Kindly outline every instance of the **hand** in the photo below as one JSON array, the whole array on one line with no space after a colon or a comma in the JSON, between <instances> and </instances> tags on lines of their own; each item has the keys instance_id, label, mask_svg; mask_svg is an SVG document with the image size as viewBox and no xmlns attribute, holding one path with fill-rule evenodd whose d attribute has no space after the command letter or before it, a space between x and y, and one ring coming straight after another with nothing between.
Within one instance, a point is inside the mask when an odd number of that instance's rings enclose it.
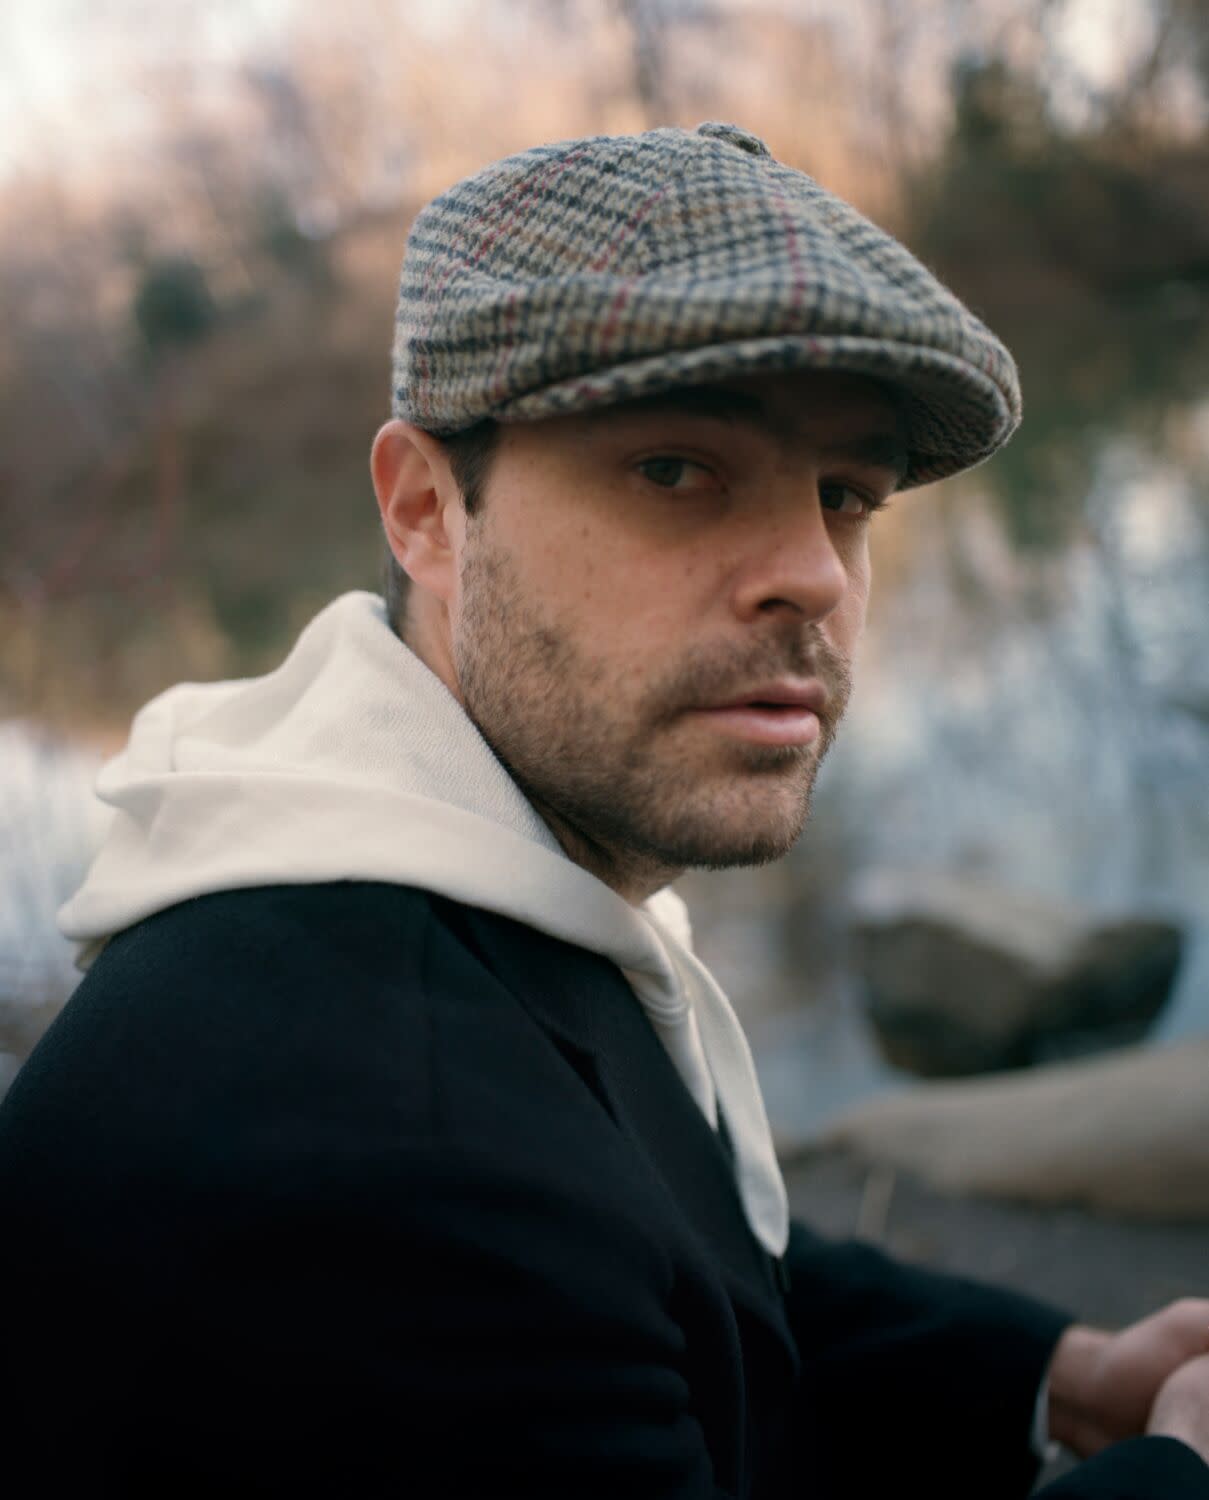
<instances>
[{"instance_id":1,"label":"hand","mask_svg":"<svg viewBox=\"0 0 1209 1500\"><path fill-rule=\"evenodd\" d=\"M1164 1382L1154 1403L1147 1428L1148 1434L1173 1437L1185 1441L1209 1464L1209 1355L1203 1355L1184 1364Z\"/></svg>"},{"instance_id":2,"label":"hand","mask_svg":"<svg viewBox=\"0 0 1209 1500\"><path fill-rule=\"evenodd\" d=\"M1086 1458L1115 1442L1144 1433L1161 1388L1179 1367L1209 1352L1209 1299L1185 1298L1113 1335L1076 1324L1061 1337L1049 1369L1049 1436Z\"/></svg>"}]
</instances>

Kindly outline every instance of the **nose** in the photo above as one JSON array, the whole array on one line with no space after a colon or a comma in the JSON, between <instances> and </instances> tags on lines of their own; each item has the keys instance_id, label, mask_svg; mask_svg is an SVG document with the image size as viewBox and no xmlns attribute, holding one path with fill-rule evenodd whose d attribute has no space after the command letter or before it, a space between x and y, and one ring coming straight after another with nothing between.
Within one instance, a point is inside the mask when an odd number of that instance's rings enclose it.
<instances>
[{"instance_id":1,"label":"nose","mask_svg":"<svg viewBox=\"0 0 1209 1500\"><path fill-rule=\"evenodd\" d=\"M769 505L758 521L749 519L750 532L740 544L741 566L734 575L732 604L736 614L745 621L776 613L794 614L806 620L821 621L839 606L850 584L849 573L816 492L804 494L799 487L786 503Z\"/></svg>"}]
</instances>

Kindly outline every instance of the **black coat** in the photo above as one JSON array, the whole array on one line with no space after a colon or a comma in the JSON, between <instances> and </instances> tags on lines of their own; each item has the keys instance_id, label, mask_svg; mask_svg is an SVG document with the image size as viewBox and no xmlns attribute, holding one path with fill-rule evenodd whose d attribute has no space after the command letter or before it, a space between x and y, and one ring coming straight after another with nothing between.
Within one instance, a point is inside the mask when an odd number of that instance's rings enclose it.
<instances>
[{"instance_id":1,"label":"black coat","mask_svg":"<svg viewBox=\"0 0 1209 1500\"><path fill-rule=\"evenodd\" d=\"M513 922L405 887L346 882L219 893L177 905L113 939L14 1084L0 1112L4 1449L11 1494L114 1496L524 1496L528 1500L702 1500L922 1494L991 1500L1025 1494L1035 1471L1026 1443L1035 1393L1064 1317L1024 1298L898 1265L866 1247L825 1243L797 1224L783 1267L769 1260L746 1228L724 1149L693 1103L626 982L611 963ZM1209 1497L1209 1469L1183 1444L1151 1438L1117 1446L1049 1491L1054 1497Z\"/></svg>"}]
</instances>

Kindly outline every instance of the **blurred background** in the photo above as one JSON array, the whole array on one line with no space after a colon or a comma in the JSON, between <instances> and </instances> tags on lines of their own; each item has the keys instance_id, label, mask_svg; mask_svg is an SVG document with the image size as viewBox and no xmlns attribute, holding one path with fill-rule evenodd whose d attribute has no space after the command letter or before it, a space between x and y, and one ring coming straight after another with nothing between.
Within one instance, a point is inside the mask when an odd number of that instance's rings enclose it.
<instances>
[{"instance_id":1,"label":"blurred background","mask_svg":"<svg viewBox=\"0 0 1209 1500\"><path fill-rule=\"evenodd\" d=\"M387 408L395 284L407 226L423 201L484 162L544 140L714 119L736 121L901 237L1006 339L1022 366L1026 422L1009 449L970 476L905 496L874 524L875 591L853 709L820 780L814 821L796 853L776 867L684 880L701 947L746 1018L778 1135L795 1140L853 1101L926 1078L979 1075L1138 1042L1158 1048L1209 1036L1209 2L1198 0L349 0L44 0L0 6L0 1091L78 977L53 915L80 878L104 819L89 790L100 757L122 744L132 712L174 681L252 674L276 665L310 615L340 591L378 587L381 546L366 453Z\"/></svg>"}]
</instances>

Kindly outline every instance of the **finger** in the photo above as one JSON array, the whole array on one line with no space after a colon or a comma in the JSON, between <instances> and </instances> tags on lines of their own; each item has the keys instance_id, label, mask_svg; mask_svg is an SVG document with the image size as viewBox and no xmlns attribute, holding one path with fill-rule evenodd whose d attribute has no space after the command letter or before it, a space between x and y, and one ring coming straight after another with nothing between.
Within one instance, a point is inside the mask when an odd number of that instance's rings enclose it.
<instances>
[{"instance_id":1,"label":"finger","mask_svg":"<svg viewBox=\"0 0 1209 1500\"><path fill-rule=\"evenodd\" d=\"M1209 1329L1209 1299L1187 1297L1169 1304L1153 1316L1155 1325L1163 1330L1168 1337L1173 1337L1183 1343L1189 1355L1201 1352L1207 1347L1206 1340Z\"/></svg>"}]
</instances>

